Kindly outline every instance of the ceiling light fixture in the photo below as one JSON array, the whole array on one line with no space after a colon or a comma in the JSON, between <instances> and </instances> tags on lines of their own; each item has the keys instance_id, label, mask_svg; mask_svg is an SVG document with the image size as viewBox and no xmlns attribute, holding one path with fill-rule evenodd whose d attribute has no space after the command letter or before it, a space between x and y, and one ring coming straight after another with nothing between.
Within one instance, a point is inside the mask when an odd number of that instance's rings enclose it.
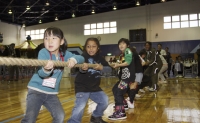
<instances>
[{"instance_id":1,"label":"ceiling light fixture","mask_svg":"<svg viewBox=\"0 0 200 123\"><path fill-rule=\"evenodd\" d=\"M73 19L75 16L74 12L72 15Z\"/></svg>"},{"instance_id":2,"label":"ceiling light fixture","mask_svg":"<svg viewBox=\"0 0 200 123\"><path fill-rule=\"evenodd\" d=\"M11 8L8 12L10 14L12 14Z\"/></svg>"},{"instance_id":3,"label":"ceiling light fixture","mask_svg":"<svg viewBox=\"0 0 200 123\"><path fill-rule=\"evenodd\" d=\"M72 18L76 17L75 12L76 14L76 10L72 10ZM77 10L78 10L78 9L77 8Z\"/></svg>"},{"instance_id":4,"label":"ceiling light fixture","mask_svg":"<svg viewBox=\"0 0 200 123\"><path fill-rule=\"evenodd\" d=\"M115 1L113 4L113 10L117 10L117 3Z\"/></svg>"},{"instance_id":5,"label":"ceiling light fixture","mask_svg":"<svg viewBox=\"0 0 200 123\"><path fill-rule=\"evenodd\" d=\"M116 5L115 7L114 5L113 10L117 10Z\"/></svg>"},{"instance_id":6,"label":"ceiling light fixture","mask_svg":"<svg viewBox=\"0 0 200 123\"><path fill-rule=\"evenodd\" d=\"M47 1L49 0L46 1L46 6L49 6L51 4Z\"/></svg>"},{"instance_id":7,"label":"ceiling light fixture","mask_svg":"<svg viewBox=\"0 0 200 123\"><path fill-rule=\"evenodd\" d=\"M90 13L95 14L95 10L91 10L93 11Z\"/></svg>"},{"instance_id":8,"label":"ceiling light fixture","mask_svg":"<svg viewBox=\"0 0 200 123\"><path fill-rule=\"evenodd\" d=\"M24 23L22 26L23 28L26 27Z\"/></svg>"},{"instance_id":9,"label":"ceiling light fixture","mask_svg":"<svg viewBox=\"0 0 200 123\"><path fill-rule=\"evenodd\" d=\"M30 7L28 6L27 5L26 10L30 10Z\"/></svg>"},{"instance_id":10,"label":"ceiling light fixture","mask_svg":"<svg viewBox=\"0 0 200 123\"><path fill-rule=\"evenodd\" d=\"M140 4L139 0L137 0L136 5L136 6L140 6Z\"/></svg>"},{"instance_id":11,"label":"ceiling light fixture","mask_svg":"<svg viewBox=\"0 0 200 123\"><path fill-rule=\"evenodd\" d=\"M92 6L91 11L92 14L95 14L95 8L96 7Z\"/></svg>"},{"instance_id":12,"label":"ceiling light fixture","mask_svg":"<svg viewBox=\"0 0 200 123\"><path fill-rule=\"evenodd\" d=\"M58 17L55 17L56 22L58 19Z\"/></svg>"}]
</instances>

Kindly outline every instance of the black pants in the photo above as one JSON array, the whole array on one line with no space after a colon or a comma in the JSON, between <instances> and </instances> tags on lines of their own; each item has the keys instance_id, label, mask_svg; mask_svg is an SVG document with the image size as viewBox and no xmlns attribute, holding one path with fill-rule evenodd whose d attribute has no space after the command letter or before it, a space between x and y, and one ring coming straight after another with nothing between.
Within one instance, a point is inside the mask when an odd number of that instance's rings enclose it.
<instances>
[{"instance_id":1,"label":"black pants","mask_svg":"<svg viewBox=\"0 0 200 123\"><path fill-rule=\"evenodd\" d=\"M115 106L123 106L124 96L124 95L127 91L129 87L129 82L126 82L128 86L126 88L122 89L121 90L118 86L120 82L119 80L114 86L112 89L114 97L115 102Z\"/></svg>"},{"instance_id":2,"label":"black pants","mask_svg":"<svg viewBox=\"0 0 200 123\"><path fill-rule=\"evenodd\" d=\"M168 70L167 74L168 72L168 77L170 77L171 65L173 64L169 63L168 64Z\"/></svg>"},{"instance_id":3,"label":"black pants","mask_svg":"<svg viewBox=\"0 0 200 123\"><path fill-rule=\"evenodd\" d=\"M200 61L198 61L198 76L200 76Z\"/></svg>"},{"instance_id":4,"label":"black pants","mask_svg":"<svg viewBox=\"0 0 200 123\"><path fill-rule=\"evenodd\" d=\"M149 88L152 84L151 81L151 77L146 75L143 75L143 78L141 84L139 85L139 89L143 89L145 86L149 86Z\"/></svg>"},{"instance_id":5,"label":"black pants","mask_svg":"<svg viewBox=\"0 0 200 123\"><path fill-rule=\"evenodd\" d=\"M16 80L20 79L19 78L19 70L18 66L10 66L9 69L9 77L10 75L9 79L12 80L14 80L14 72L16 72Z\"/></svg>"},{"instance_id":6,"label":"black pants","mask_svg":"<svg viewBox=\"0 0 200 123\"><path fill-rule=\"evenodd\" d=\"M135 96L138 92L139 88L138 87L135 89L130 89L130 87L127 91L128 95L130 99L130 101L132 104L135 98Z\"/></svg>"},{"instance_id":7,"label":"black pants","mask_svg":"<svg viewBox=\"0 0 200 123\"><path fill-rule=\"evenodd\" d=\"M3 77L4 79L6 75L6 66L4 65L0 65L0 76L2 73Z\"/></svg>"},{"instance_id":8,"label":"black pants","mask_svg":"<svg viewBox=\"0 0 200 123\"><path fill-rule=\"evenodd\" d=\"M153 88L156 89L158 85L157 86L158 78L158 73L160 69L157 69L157 67L153 65L154 66L150 66L144 71L144 75L148 76L152 79L150 79L151 85L149 86Z\"/></svg>"}]
</instances>

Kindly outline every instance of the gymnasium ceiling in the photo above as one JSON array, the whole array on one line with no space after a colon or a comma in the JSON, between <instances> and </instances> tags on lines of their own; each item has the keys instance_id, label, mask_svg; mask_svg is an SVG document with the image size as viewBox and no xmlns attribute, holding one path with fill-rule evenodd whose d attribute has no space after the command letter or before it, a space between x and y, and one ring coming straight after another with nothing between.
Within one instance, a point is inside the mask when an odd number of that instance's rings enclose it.
<instances>
[{"instance_id":1,"label":"gymnasium ceiling","mask_svg":"<svg viewBox=\"0 0 200 123\"><path fill-rule=\"evenodd\" d=\"M28 26L35 25L39 24L40 19L42 23L46 23L55 21L56 16L59 20L69 19L72 18L72 14L74 13L76 17L87 16L85 15L90 15L93 8L95 9L95 14L111 11L113 11L113 7L116 6L117 10L129 8L136 7L136 3L138 0L4 0L0 0L0 20L3 22L11 23L20 25L25 24ZM143 6L147 4L162 4L160 0L140 0L140 6ZM167 2L174 1L172 0L167 0ZM7 13L11 10L12 14ZM26 9L28 5L30 9Z\"/></svg>"}]
</instances>

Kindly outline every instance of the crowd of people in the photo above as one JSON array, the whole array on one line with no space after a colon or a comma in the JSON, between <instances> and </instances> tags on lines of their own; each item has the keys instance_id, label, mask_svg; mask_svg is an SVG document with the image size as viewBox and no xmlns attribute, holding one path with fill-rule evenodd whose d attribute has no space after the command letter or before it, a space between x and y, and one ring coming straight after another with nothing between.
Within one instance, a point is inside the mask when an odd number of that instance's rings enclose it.
<instances>
[{"instance_id":1,"label":"crowd of people","mask_svg":"<svg viewBox=\"0 0 200 123\"><path fill-rule=\"evenodd\" d=\"M59 89L61 80L63 73L63 67L54 67L52 60L63 61L68 61L68 67L71 68L76 64L83 64L79 69L79 71L75 79L75 98L76 96L75 104L70 117L66 123L80 123L83 116L84 110L89 98L97 104L96 108L93 112L90 119L90 123L108 123L101 118L108 105L108 97L104 91L100 88L101 76L101 72L111 72L112 68L118 69L118 80L112 89L115 104L114 107L114 112L107 118L110 120L119 120L127 118L125 110L130 108L134 108L134 100L139 91L144 93L146 89L151 92L159 91L158 83L164 84L167 83L167 79L170 75L171 70L175 69L180 75L182 71L182 61L180 56L173 62L168 46L163 50L161 44L157 44L157 50L153 48L151 42L146 42L143 49L138 53L135 47L130 47L130 43L128 39L122 38L118 41L118 46L121 53L118 58L110 59L110 62L105 61L104 57L100 55L100 44L97 38L88 38L85 43L84 50L82 55L75 55L68 51L67 50L67 42L62 31L56 27L50 27L45 30L44 35L43 47L41 49L38 53L38 60L48 60L47 64L39 67L30 80L28 84L28 90L26 106L26 112L21 122L22 123L31 123L36 121L39 112L42 105L46 107L51 114L54 123L63 123L65 115L64 110L57 96ZM4 46L0 46L0 56L8 56L15 57L14 44L10 44L7 52ZM12 79L13 72L18 66L13 66L10 68L11 78ZM198 60L198 64L200 61L200 49L197 50ZM5 66L1 65L0 68L5 72ZM190 59L187 59L187 62L194 62ZM123 97L127 92L128 98ZM88 65L93 63L93 67ZM179 62L179 65L175 64Z\"/></svg>"},{"instance_id":2,"label":"crowd of people","mask_svg":"<svg viewBox=\"0 0 200 123\"><path fill-rule=\"evenodd\" d=\"M2 78L3 80L6 79L6 71L8 71L9 77L9 81L18 81L19 77L19 70L18 66L14 65L16 66L10 66L0 65L0 72L2 76L3 74L3 78ZM0 57L16 57L16 53L14 47L15 49L15 45L16 44L12 43L11 44L7 46L1 45L0 48Z\"/></svg>"}]
</instances>

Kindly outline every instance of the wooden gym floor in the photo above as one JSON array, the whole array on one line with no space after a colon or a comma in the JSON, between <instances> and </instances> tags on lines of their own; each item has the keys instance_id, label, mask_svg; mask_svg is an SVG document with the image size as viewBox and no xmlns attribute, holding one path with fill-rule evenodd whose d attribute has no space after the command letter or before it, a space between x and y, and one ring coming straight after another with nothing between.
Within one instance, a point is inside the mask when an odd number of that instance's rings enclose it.
<instances>
[{"instance_id":1,"label":"wooden gym floor","mask_svg":"<svg viewBox=\"0 0 200 123\"><path fill-rule=\"evenodd\" d=\"M135 108L126 111L127 115L127 119L125 120L111 121L106 118L113 113L113 109L114 101L112 92L112 88L117 79L111 77L109 78L102 78L101 87L106 93L109 97L109 105L104 114L103 119L110 123L200 123L200 79L191 78L189 79L179 78L177 82L175 78L168 80L168 84L164 84L160 85L160 89L157 93L145 91L147 92L140 97L135 99ZM14 81L7 85L7 81L2 81L0 84L0 123L19 123L23 116L25 112L26 99L27 91L27 84L29 79L17 81L19 82ZM58 96L62 104L66 114L65 122L69 119L72 109L74 105L75 98L74 93L74 86L73 82L74 78L63 78L61 83L60 92ZM82 123L89 123L90 117L92 112L95 108L96 104L90 100L89 100L82 119ZM39 114L37 119L37 123L51 123L52 119L49 112L43 107Z\"/></svg>"}]
</instances>

